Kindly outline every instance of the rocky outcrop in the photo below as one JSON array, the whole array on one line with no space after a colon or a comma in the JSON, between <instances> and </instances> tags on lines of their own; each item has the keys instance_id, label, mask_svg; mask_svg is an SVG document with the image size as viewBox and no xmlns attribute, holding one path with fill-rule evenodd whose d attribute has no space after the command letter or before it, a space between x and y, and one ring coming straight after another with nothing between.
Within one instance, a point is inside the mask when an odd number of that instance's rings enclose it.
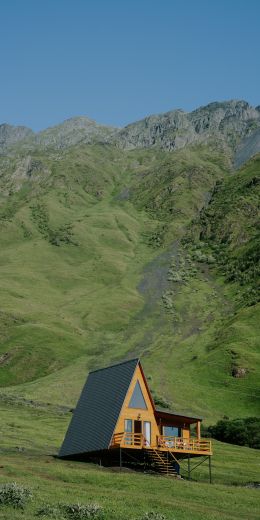
<instances>
[{"instance_id":1,"label":"rocky outcrop","mask_svg":"<svg viewBox=\"0 0 260 520\"><path fill-rule=\"evenodd\" d=\"M90 144L91 143L108 143L118 130L112 127L101 125L90 119L84 116L71 118L65 121L61 124L36 133L29 129L24 127L15 127L5 124L0 126L0 152L6 152L12 145L19 144L19 148L29 151L38 148L44 149L49 148L60 149L64 149L77 144L82 143Z\"/></svg>"},{"instance_id":2,"label":"rocky outcrop","mask_svg":"<svg viewBox=\"0 0 260 520\"><path fill-rule=\"evenodd\" d=\"M235 167L238 168L245 163L245 162L258 153L260 153L260 128L258 128L248 136L243 139L240 143L236 151L234 161Z\"/></svg>"},{"instance_id":3,"label":"rocky outcrop","mask_svg":"<svg viewBox=\"0 0 260 520\"><path fill-rule=\"evenodd\" d=\"M34 134L32 130L26 127L22 126L14 126L7 124L1 124L0 127L0 153L4 151L9 147L29 137L33 136L33 134Z\"/></svg>"},{"instance_id":4,"label":"rocky outcrop","mask_svg":"<svg viewBox=\"0 0 260 520\"><path fill-rule=\"evenodd\" d=\"M118 146L129 149L134 148L152 147L154 146L169 150L173 150L181 148L189 144L205 142L215 139L221 140L233 150L236 150L241 140L251 134L256 128L260 128L260 111L250 106L247 102L231 100L226 102L215 102L189 113L187 113L181 110L177 110L163 114L150 116L142 120L127 126L116 134L116 142Z\"/></svg>"},{"instance_id":5,"label":"rocky outcrop","mask_svg":"<svg viewBox=\"0 0 260 520\"><path fill-rule=\"evenodd\" d=\"M47 148L62 149L81 143L108 143L126 149L158 147L169 151L179 149L191 144L214 142L229 150L234 158L234 165L238 167L260 150L260 107L254 108L244 101L231 100L223 102L215 102L200 108L189 113L179 109L162 114L149 116L144 119L131 124L122 129L101 125L84 116L76 117L66 120L61 124L36 133L26 127L14 127L7 125L0 125L0 153L6 152L10 147L18 143L20 148L30 151L37 147L43 149Z\"/></svg>"},{"instance_id":6,"label":"rocky outcrop","mask_svg":"<svg viewBox=\"0 0 260 520\"><path fill-rule=\"evenodd\" d=\"M51 147L60 149L81 143L88 143L100 142L104 143L111 139L117 130L112 127L101 125L90 119L84 116L70 118L61 124L51 128L49 128L35 135L34 140L35 144L41 147Z\"/></svg>"}]
</instances>

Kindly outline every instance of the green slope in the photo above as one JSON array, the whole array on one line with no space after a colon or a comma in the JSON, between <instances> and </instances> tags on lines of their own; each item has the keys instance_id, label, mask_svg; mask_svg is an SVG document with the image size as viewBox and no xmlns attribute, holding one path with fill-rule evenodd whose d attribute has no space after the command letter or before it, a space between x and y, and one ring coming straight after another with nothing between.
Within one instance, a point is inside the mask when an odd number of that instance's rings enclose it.
<instances>
[{"instance_id":1,"label":"green slope","mask_svg":"<svg viewBox=\"0 0 260 520\"><path fill-rule=\"evenodd\" d=\"M119 472L115 470L78 462L57 460L53 457L61 443L71 415L51 406L41 409L20 405L7 406L0 402L0 420L1 450L0 483L15 481L32 489L33 499L24 512L8 507L0 506L0 518L6 520L21 519L34 520L37 509L45 503L85 503L96 502L104 507L106 519L116 520L121 519L131 520L140 519L144 512L154 510L166 515L167 520L214 520L255 519L259 518L259 491L249 486L258 479L258 463L256 450L214 442L214 456L212 462L213 485L208 483L208 466L204 463L192 472L192 481L183 480L177 481L170 478L127 472Z\"/></svg>"},{"instance_id":2,"label":"green slope","mask_svg":"<svg viewBox=\"0 0 260 520\"><path fill-rule=\"evenodd\" d=\"M196 245L190 235L196 236L204 230L204 220L198 220L205 205L217 214L218 202L208 205L217 180L223 182L222 200L233 191L232 207L237 207L234 177L230 172L229 159L222 150L209 145L186 148L174 153L153 149L126 151L103 145L82 145L59 151L36 150L28 155L24 152L0 159L1 204L0 299L0 357L2 393L9 393L38 401L71 405L75 404L88 370L126 357L142 355L144 365L157 400L166 400L178 410L188 410L204 415L210 421L225 415L232 417L255 414L257 410L257 378L259 374L257 351L257 308L237 298L239 280L231 281L224 268L212 262L216 250L209 243ZM238 174L241 183L257 170L257 163L253 162ZM247 369L245 377L236 379L231 373L236 362ZM255 227L251 212L245 214L241 227ZM232 252L225 248L226 263L232 264ZM244 289L249 289L249 281L244 279ZM250 244L255 242L255 236L250 234ZM252 274L246 263L245 271ZM216 190L212 202L219 195Z\"/></svg>"}]
</instances>

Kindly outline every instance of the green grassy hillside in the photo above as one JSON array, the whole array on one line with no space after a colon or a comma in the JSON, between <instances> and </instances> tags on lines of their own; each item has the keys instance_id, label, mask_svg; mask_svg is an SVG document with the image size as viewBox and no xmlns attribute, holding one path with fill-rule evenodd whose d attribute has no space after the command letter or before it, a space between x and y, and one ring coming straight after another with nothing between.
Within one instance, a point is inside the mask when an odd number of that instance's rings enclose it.
<instances>
[{"instance_id":1,"label":"green grassy hillside","mask_svg":"<svg viewBox=\"0 0 260 520\"><path fill-rule=\"evenodd\" d=\"M134 520L144 512L152 509L166 514L168 520L258 519L257 490L249 487L258 477L258 454L256 450L214 442L213 474L214 484L209 486L207 468L204 464L194 470L192 482L168 480L162 477L115 472L85 464L53 459L61 443L71 416L68 407L74 407L89 370L126 358L140 355L156 402L162 405L204 416L206 425L226 416L231 418L253 416L258 413L259 391L259 305L257 297L257 246L259 158L253 159L238 172L232 172L228 155L219 145L195 146L172 153L155 149L125 151L106 145L81 145L62 150L13 151L10 155L0 157L0 430L0 482L15 481L31 486L34 494L33 502L22 516L29 520L35 517L36 508L45 502L98 502L105 508L106 518ZM0 519L21 519L21 512L8 508L0 508Z\"/></svg>"},{"instance_id":2,"label":"green grassy hillside","mask_svg":"<svg viewBox=\"0 0 260 520\"><path fill-rule=\"evenodd\" d=\"M37 509L44 504L97 502L105 509L105 520L131 520L140 519L144 512L153 510L165 515L168 520L212 520L257 519L259 515L259 490L252 487L252 483L257 481L259 468L256 450L214 442L214 455L212 463L213 484L208 483L208 466L204 463L192 471L192 480L172 480L171 478L133 473L128 470L121 473L115 468L110 469L73 461L63 461L53 458L60 445L71 415L54 406L35 408L29 403L21 403L11 405L2 402L0 406L1 462L0 469L0 483L15 481L20 484L30 487L33 493L33 499L24 512L8 507L0 506L0 518L6 520L21 519L34 520ZM185 475L185 465L182 470ZM192 468L196 465L193 460Z\"/></svg>"},{"instance_id":3,"label":"green grassy hillside","mask_svg":"<svg viewBox=\"0 0 260 520\"><path fill-rule=\"evenodd\" d=\"M178 410L188 410L205 416L209 422L226 415L231 417L253 415L257 410L259 364L257 350L258 306L238 298L240 279L232 280L217 260L217 247L222 248L225 266L230 268L236 261L237 241L231 248L230 241L222 244L218 229L214 233L214 244L196 244L192 238L209 232L213 223L205 224L208 211L216 215L214 225L221 229L222 207L233 208L231 213L223 213L227 229L231 229L227 218L235 224L237 237L247 229L251 239L241 245L238 258L250 255L256 239L254 233L255 215L253 210L246 210L240 219L239 192L255 201L253 193L258 162L254 160L238 174L231 174L229 159L222 150L209 146L191 147L172 153L154 149L125 151L106 145L82 145L63 150L22 152L0 158L2 193L0 211L1 226L0 277L0 336L1 392L43 402L74 405L89 369L140 354L157 401L167 401ZM244 277L243 291L252 292L252 259L244 264L248 279ZM234 367L245 368L245 377L234 377Z\"/></svg>"}]
</instances>

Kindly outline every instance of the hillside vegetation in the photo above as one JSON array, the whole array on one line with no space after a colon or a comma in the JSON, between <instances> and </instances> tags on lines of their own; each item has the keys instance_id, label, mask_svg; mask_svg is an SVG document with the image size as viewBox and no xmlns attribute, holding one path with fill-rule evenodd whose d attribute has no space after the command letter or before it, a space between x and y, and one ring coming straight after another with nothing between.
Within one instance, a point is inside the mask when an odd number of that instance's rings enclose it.
<instances>
[{"instance_id":1,"label":"hillside vegetation","mask_svg":"<svg viewBox=\"0 0 260 520\"><path fill-rule=\"evenodd\" d=\"M254 489L253 482L257 482L258 474L257 450L229 445L215 441L212 465L213 485L208 483L208 466L204 463L192 471L192 481L182 480L180 481L165 477L126 471L120 472L115 468L110 469L80 462L59 460L52 457L60 445L71 414L50 406L44 409L35 409L32 404L24 405L20 404L11 406L0 404L0 431L3 436L1 448L0 484L15 481L19 484L30 488L33 494L33 501L22 511L7 507L0 506L0 520L14 520L24 518L28 520L36 520L35 512L46 504L74 504L78 502L82 504L97 503L105 509L105 520L140 520L145 512L154 511L166 516L167 520L230 520L238 519L255 520L259 519L259 489ZM184 464L183 475L187 475L187 468ZM192 467L196 465L193 460Z\"/></svg>"},{"instance_id":2,"label":"hillside vegetation","mask_svg":"<svg viewBox=\"0 0 260 520\"><path fill-rule=\"evenodd\" d=\"M3 156L0 163L2 192L0 213L1 225L1 322L1 379L2 391L37 400L74 406L88 369L141 354L157 402L202 414L211 420L224 416L255 415L257 403L257 311L251 253L255 247L256 197L258 160L253 161L234 177L230 168L230 158L221 145L198 145L174 152L152 149L126 151L110 145L82 145L71 146L65 150L35 149L29 153L22 151ZM243 271L243 292L251 297L239 299L241 278L233 280L224 269ZM223 231L222 217L229 231L234 221L233 246L228 239L224 242L219 234ZM192 237L199 235L207 234L204 243L196 244ZM243 377L234 377L235 366L244 369ZM237 243L242 231L245 237L236 257ZM241 195L248 203L241 219ZM221 249L222 265L217 248Z\"/></svg>"},{"instance_id":3,"label":"hillside vegetation","mask_svg":"<svg viewBox=\"0 0 260 520\"><path fill-rule=\"evenodd\" d=\"M32 488L33 500L22 516L33 520L38 508L47 504L98 502L105 509L107 519L140 520L145 512L154 510L173 520L257 519L259 515L257 502L258 450L214 441L213 485L208 484L208 468L204 463L192 471L192 482L176 481L161 477L124 473L70 461L60 461L55 458L89 370L140 355L156 405L205 417L203 424L221 438L223 427L228 443L240 427L238 443L258 446L257 420L260 394L259 331L259 156L251 156L259 150L260 110L241 100L211 104L188 114L179 110L147 118L120 130L102 126L84 117L73 118L58 126L36 134L23 127L0 126L0 482L17 482ZM3 520L21 518L21 511L1 506L0 515ZM187 475L185 464L180 473ZM240 171L233 168L244 163Z\"/></svg>"}]
</instances>

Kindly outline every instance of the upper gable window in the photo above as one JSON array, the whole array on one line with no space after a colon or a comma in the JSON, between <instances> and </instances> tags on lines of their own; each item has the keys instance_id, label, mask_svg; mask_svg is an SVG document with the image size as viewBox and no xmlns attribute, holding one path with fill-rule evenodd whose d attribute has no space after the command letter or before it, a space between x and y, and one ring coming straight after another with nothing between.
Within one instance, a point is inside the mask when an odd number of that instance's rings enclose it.
<instances>
[{"instance_id":1,"label":"upper gable window","mask_svg":"<svg viewBox=\"0 0 260 520\"><path fill-rule=\"evenodd\" d=\"M129 408L136 408L143 409L147 409L147 407L141 388L139 381L137 381L131 398L129 404Z\"/></svg>"}]
</instances>

